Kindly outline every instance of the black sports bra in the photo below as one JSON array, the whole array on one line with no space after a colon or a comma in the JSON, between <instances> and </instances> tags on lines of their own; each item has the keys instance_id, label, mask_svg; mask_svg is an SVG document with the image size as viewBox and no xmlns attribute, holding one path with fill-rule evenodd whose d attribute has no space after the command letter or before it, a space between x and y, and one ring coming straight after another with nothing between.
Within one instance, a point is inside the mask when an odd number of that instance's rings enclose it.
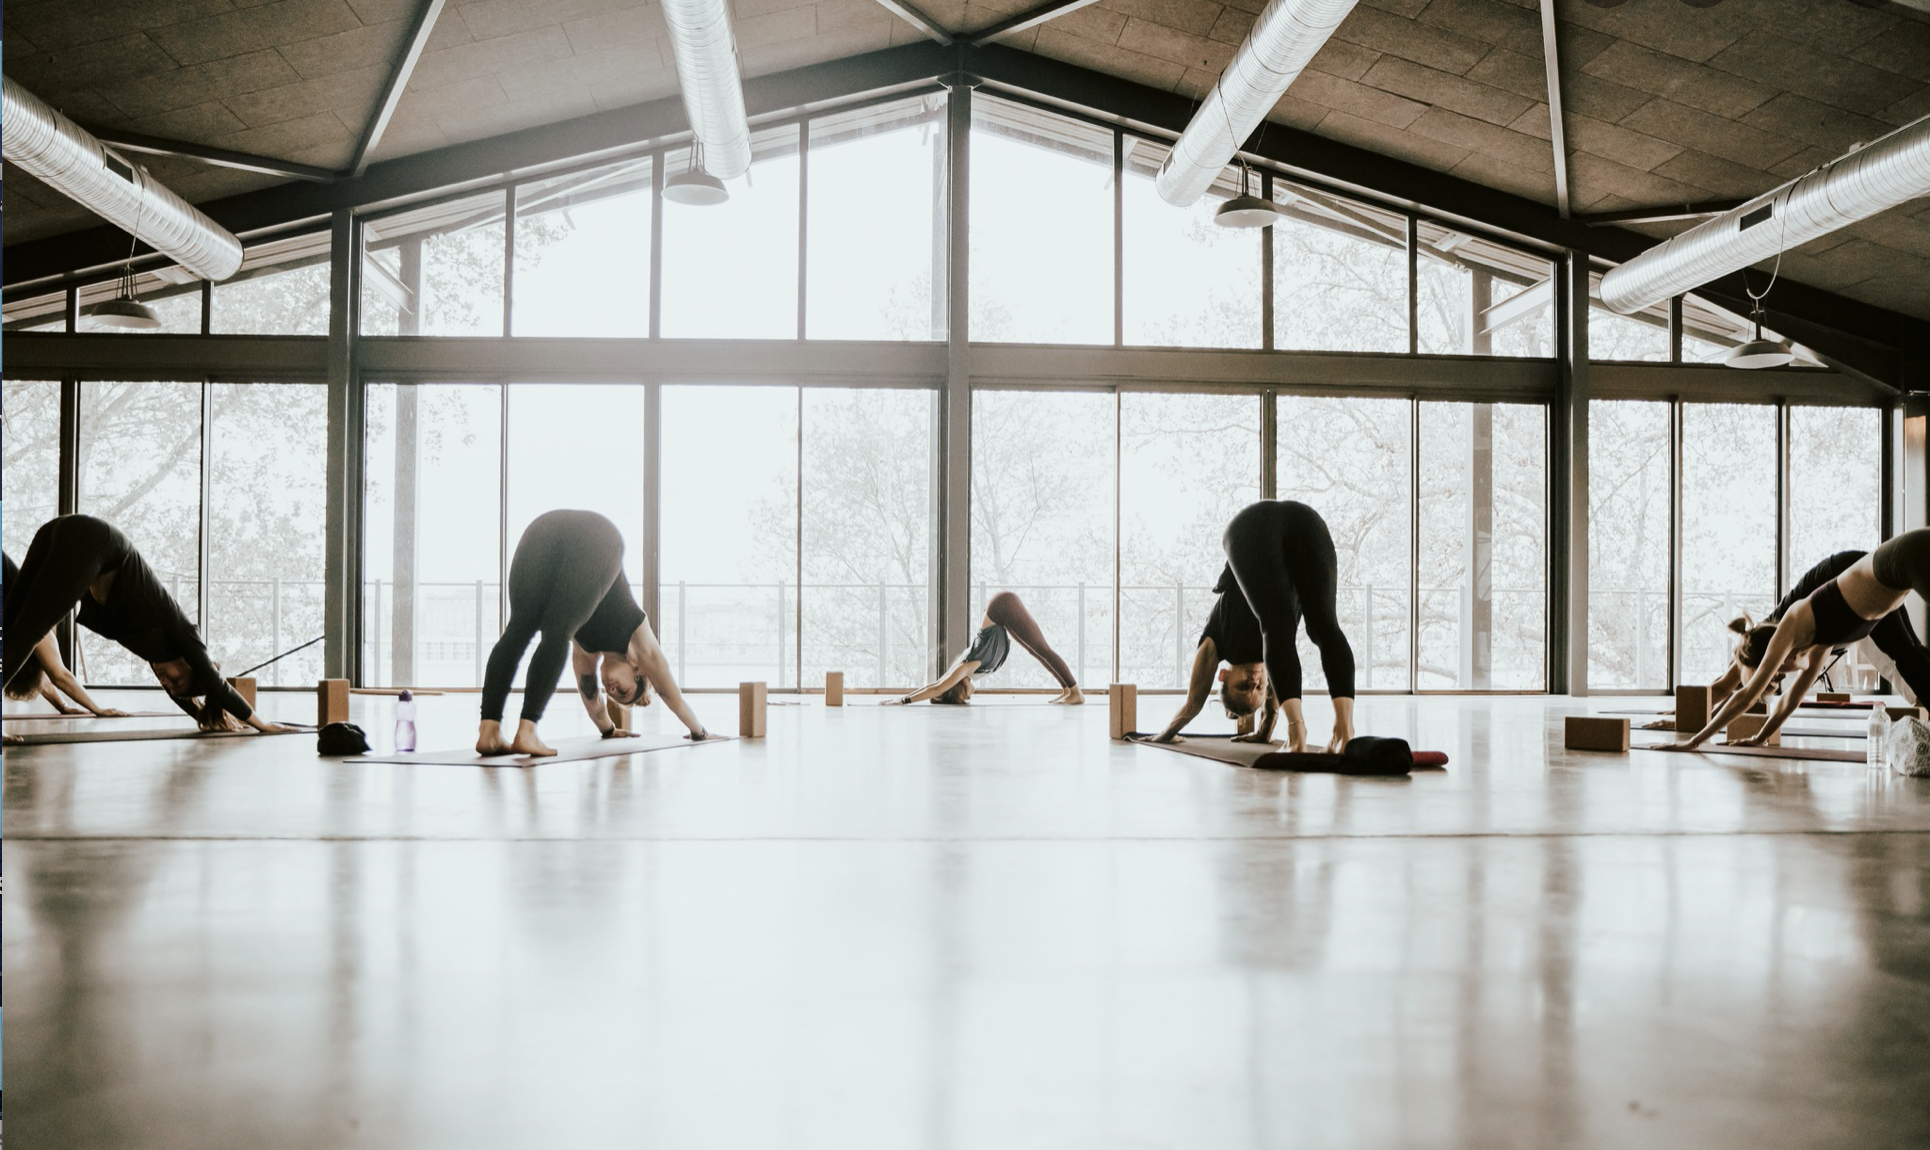
<instances>
[{"instance_id":1,"label":"black sports bra","mask_svg":"<svg viewBox=\"0 0 1930 1150\"><path fill-rule=\"evenodd\" d=\"M1832 579L1812 593L1808 599L1815 626L1814 644L1835 646L1857 641L1869 635L1881 619L1865 619L1851 609L1844 598L1837 580Z\"/></svg>"}]
</instances>

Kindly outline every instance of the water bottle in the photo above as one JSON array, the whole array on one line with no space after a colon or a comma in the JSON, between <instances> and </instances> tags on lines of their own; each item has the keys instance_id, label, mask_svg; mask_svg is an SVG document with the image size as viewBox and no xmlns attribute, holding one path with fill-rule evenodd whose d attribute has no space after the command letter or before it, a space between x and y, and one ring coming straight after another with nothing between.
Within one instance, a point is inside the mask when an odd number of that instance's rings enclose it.
<instances>
[{"instance_id":1,"label":"water bottle","mask_svg":"<svg viewBox=\"0 0 1930 1150\"><path fill-rule=\"evenodd\" d=\"M1867 732L1866 763L1870 769L1882 769L1886 766L1885 745L1890 731L1891 723L1886 707L1879 703L1872 707Z\"/></svg>"},{"instance_id":2,"label":"water bottle","mask_svg":"<svg viewBox=\"0 0 1930 1150\"><path fill-rule=\"evenodd\" d=\"M395 711L396 722L394 748L398 752L414 752L416 748L415 702L412 693L405 688L398 696Z\"/></svg>"}]
</instances>

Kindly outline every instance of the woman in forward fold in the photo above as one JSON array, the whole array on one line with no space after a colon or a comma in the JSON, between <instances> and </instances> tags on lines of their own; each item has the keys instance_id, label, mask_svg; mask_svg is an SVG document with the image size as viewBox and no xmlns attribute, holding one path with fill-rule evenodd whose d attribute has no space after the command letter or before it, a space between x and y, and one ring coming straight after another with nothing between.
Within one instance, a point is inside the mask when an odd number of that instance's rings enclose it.
<instances>
[{"instance_id":1,"label":"woman in forward fold","mask_svg":"<svg viewBox=\"0 0 1930 1150\"><path fill-rule=\"evenodd\" d=\"M282 733L286 728L261 720L221 675L192 623L124 534L101 519L72 514L51 520L37 532L15 577L6 583L4 605L4 673L6 694L25 699L38 692L57 660L43 662L42 649L59 620L78 606L77 622L148 662L170 698L205 731L237 730L242 722L262 733Z\"/></svg>"},{"instance_id":2,"label":"woman in forward fold","mask_svg":"<svg viewBox=\"0 0 1930 1150\"><path fill-rule=\"evenodd\" d=\"M1760 664L1777 625L1792 608L1865 557L1865 551L1846 550L1831 555L1806 571L1760 625L1743 616L1728 625L1739 637L1730 666L1711 685L1711 705L1720 706ZM1911 704L1930 699L1930 657L1916 636L1906 613L1900 608L1885 615L1865 638L1855 644L1865 661L1875 665ZM1779 670L1778 677L1797 670L1794 650ZM1832 658L1847 648L1841 645L1831 648Z\"/></svg>"},{"instance_id":3,"label":"woman in forward fold","mask_svg":"<svg viewBox=\"0 0 1930 1150\"><path fill-rule=\"evenodd\" d=\"M53 633L48 633L34 648L34 656L44 674L37 693L51 705L59 715L68 716L87 714L103 717L124 717L127 712L98 705L65 665ZM0 588L11 587L17 579L19 569L10 556L0 553L0 564L4 569L0 574ZM20 698L30 698L36 692L24 686ZM68 706L62 695L80 704L78 708Z\"/></svg>"},{"instance_id":4,"label":"woman in forward fold","mask_svg":"<svg viewBox=\"0 0 1930 1150\"><path fill-rule=\"evenodd\" d=\"M560 679L566 658L572 665L586 711L605 739L630 736L610 719L600 697L599 684L621 705L647 705L653 683L694 741L722 737L710 735L686 704L642 608L635 602L622 571L623 540L616 526L598 513L558 509L535 518L519 541L509 572L510 617L486 664L477 752L483 755L518 754L543 757L557 753L538 738L536 727ZM527 670L521 716L514 738L504 738L502 721L512 679L531 641L540 632L542 637Z\"/></svg>"},{"instance_id":5,"label":"woman in forward fold","mask_svg":"<svg viewBox=\"0 0 1930 1150\"><path fill-rule=\"evenodd\" d=\"M1914 591L1921 597L1930 591L1930 528L1920 528L1892 538L1790 607L1772 632L1749 679L1726 700L1703 729L1684 742L1663 746L1663 750L1692 750L1701 746L1764 696L1786 669L1793 670L1797 677L1757 734L1734 742L1738 745L1761 745L1783 726L1821 673L1832 649L1867 637Z\"/></svg>"},{"instance_id":6,"label":"woman in forward fold","mask_svg":"<svg viewBox=\"0 0 1930 1150\"><path fill-rule=\"evenodd\" d=\"M1327 524L1311 507L1294 501L1262 500L1246 507L1231 520L1223 538L1228 568L1259 625L1267 691L1287 722L1287 750L1306 751L1307 732L1302 710L1302 675L1296 636L1304 617L1307 634L1318 649L1335 711L1334 728L1325 750L1338 754L1354 736L1355 659L1337 616L1338 557ZM1229 682L1247 677L1229 674Z\"/></svg>"},{"instance_id":7,"label":"woman in forward fold","mask_svg":"<svg viewBox=\"0 0 1930 1150\"><path fill-rule=\"evenodd\" d=\"M1015 640L1047 669L1063 689L1051 702L1068 705L1083 704L1084 698L1069 667L1046 641L1039 627L1016 594L1004 590L990 598L974 642L939 679L904 696L885 700L883 705L904 705L928 700L941 704L968 704L973 693L973 677L993 673L1001 667L1009 654L1011 640Z\"/></svg>"},{"instance_id":8,"label":"woman in forward fold","mask_svg":"<svg viewBox=\"0 0 1930 1150\"><path fill-rule=\"evenodd\" d=\"M1238 722L1237 742L1269 742L1279 713L1267 684L1263 637L1258 618L1253 613L1229 566L1223 569L1214 588L1217 598L1200 638L1190 678L1187 697L1171 722L1153 741L1164 743L1181 742L1180 731L1200 713L1216 679L1220 684L1220 698L1228 716Z\"/></svg>"}]
</instances>

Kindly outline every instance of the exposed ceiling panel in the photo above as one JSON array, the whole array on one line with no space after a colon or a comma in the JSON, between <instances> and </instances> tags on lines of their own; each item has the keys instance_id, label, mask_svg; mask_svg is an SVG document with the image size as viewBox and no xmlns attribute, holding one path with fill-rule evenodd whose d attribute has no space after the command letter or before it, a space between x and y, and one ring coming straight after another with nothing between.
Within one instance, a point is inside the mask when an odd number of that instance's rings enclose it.
<instances>
[{"instance_id":1,"label":"exposed ceiling panel","mask_svg":"<svg viewBox=\"0 0 1930 1150\"><path fill-rule=\"evenodd\" d=\"M1766 190L1930 110L1930 13L1897 3L1871 7L1852 0L1745 0L1700 9L1675 0L1634 0L1606 10L1584 0L1556 0L1573 210L1586 213L1744 197ZM4 7L7 73L80 121L330 167L347 163L407 29L417 0L144 0L78 5L66 0L12 0ZM1552 204L1554 177L1537 0L1363 0L1273 111L1273 120ZM668 96L677 90L658 5L636 0L449 0L375 159L389 158ZM1265 0L1100 0L1000 42L1195 98L1213 84ZM1907 205L1789 253L1783 275L1930 319L1930 204ZM737 0L732 6L746 75L761 75L925 39L874 0ZM24 240L92 225L87 214L9 168L8 241ZM272 182L268 177L156 159L154 174L198 202ZM1035 5L1035 0L925 0L916 7L956 33L973 32ZM1686 224L1643 225L1660 238Z\"/></svg>"}]
</instances>

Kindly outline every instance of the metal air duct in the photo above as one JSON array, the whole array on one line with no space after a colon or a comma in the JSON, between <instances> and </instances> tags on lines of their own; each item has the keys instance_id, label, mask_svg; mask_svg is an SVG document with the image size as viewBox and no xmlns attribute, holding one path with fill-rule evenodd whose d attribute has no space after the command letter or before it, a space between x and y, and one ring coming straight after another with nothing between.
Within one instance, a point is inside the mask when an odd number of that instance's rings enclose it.
<instances>
[{"instance_id":1,"label":"metal air duct","mask_svg":"<svg viewBox=\"0 0 1930 1150\"><path fill-rule=\"evenodd\" d=\"M98 139L10 79L0 76L0 149L4 158L203 278L222 281L237 272L243 259L242 242L172 191L148 178L144 173L108 154Z\"/></svg>"},{"instance_id":2,"label":"metal air duct","mask_svg":"<svg viewBox=\"0 0 1930 1150\"><path fill-rule=\"evenodd\" d=\"M1155 188L1167 203L1181 207L1191 206L1214 183L1241 143L1254 130L1355 5L1356 0L1271 0L1216 85L1188 124L1157 175Z\"/></svg>"},{"instance_id":3,"label":"metal air duct","mask_svg":"<svg viewBox=\"0 0 1930 1150\"><path fill-rule=\"evenodd\" d=\"M750 132L727 0L664 0L663 8L688 119L702 151L703 167L712 174L727 179L744 175L751 163Z\"/></svg>"},{"instance_id":4,"label":"metal air duct","mask_svg":"<svg viewBox=\"0 0 1930 1150\"><path fill-rule=\"evenodd\" d=\"M1603 303L1617 313L1632 313L1759 262L1896 205L1930 193L1930 115L1868 145L1659 244L1607 273L1600 284Z\"/></svg>"}]
</instances>

